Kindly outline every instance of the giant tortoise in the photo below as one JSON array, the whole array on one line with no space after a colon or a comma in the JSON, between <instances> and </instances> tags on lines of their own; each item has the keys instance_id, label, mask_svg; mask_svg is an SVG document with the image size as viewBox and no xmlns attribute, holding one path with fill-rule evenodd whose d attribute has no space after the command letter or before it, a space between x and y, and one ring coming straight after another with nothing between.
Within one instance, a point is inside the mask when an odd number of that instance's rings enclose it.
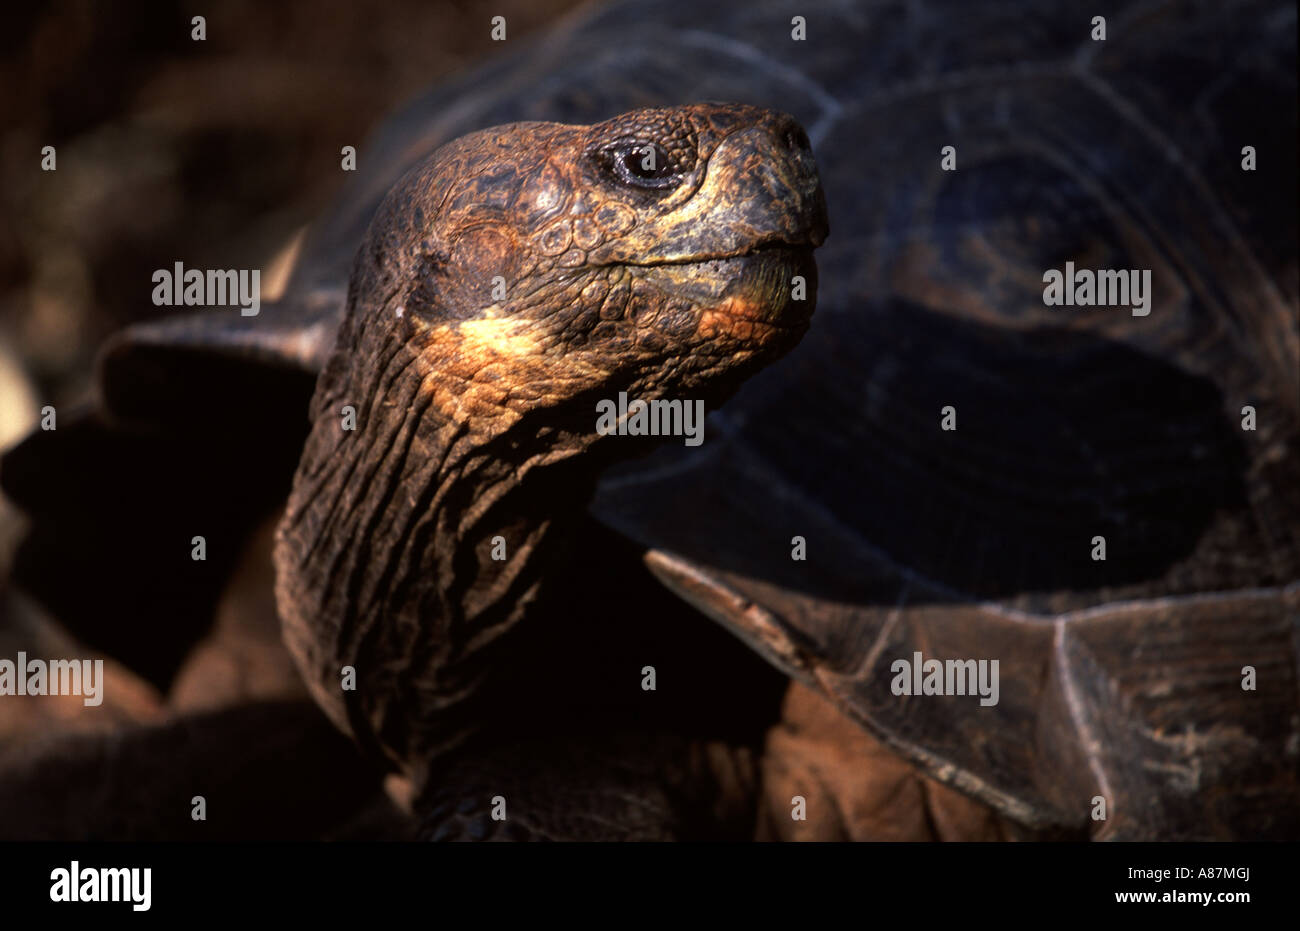
<instances>
[{"instance_id":1,"label":"giant tortoise","mask_svg":"<svg viewBox=\"0 0 1300 931\"><path fill-rule=\"evenodd\" d=\"M164 684L176 676L210 698L263 660L265 681L241 683L223 702L292 691L294 675L264 631L278 619L310 695L367 756L401 773L417 837L1012 836L1114 839L1293 837L1300 833L1298 358L1295 192L1295 7L1280 3L1120 3L1099 18L1094 4L730 3L706 16L696 4L632 1L583 10L547 35L413 101L360 150L361 172L310 235L285 297L252 318L221 307L132 326L104 350L94 408L27 442L4 462L4 487L34 518L15 573L80 636ZM710 411L700 445L639 439L596 430L598 403L618 397L704 399ZM883 831L871 781L897 769L924 774L927 834ZM192 536L204 535L208 560L192 560ZM755 667L741 642L781 672Z\"/></svg>"}]
</instances>

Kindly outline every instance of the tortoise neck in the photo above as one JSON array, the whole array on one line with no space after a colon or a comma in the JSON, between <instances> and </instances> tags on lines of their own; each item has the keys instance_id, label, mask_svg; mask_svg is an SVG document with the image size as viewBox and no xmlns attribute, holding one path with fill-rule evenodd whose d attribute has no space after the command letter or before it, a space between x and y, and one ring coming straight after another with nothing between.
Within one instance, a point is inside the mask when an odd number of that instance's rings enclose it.
<instances>
[{"instance_id":1,"label":"tortoise neck","mask_svg":"<svg viewBox=\"0 0 1300 931\"><path fill-rule=\"evenodd\" d=\"M570 430L553 408L544 419L504 408L492 410L469 381L454 376L455 365L431 366L429 349L398 338L389 346L341 345L322 374L312 406L313 422L276 540L277 598L286 640L316 700L339 726L407 768L421 767L464 740L501 691L491 684L508 674L519 653L511 634L538 597L541 581L565 552L570 529L583 515L598 470L587 450L597 439L590 405L574 411ZM365 359L381 361L367 367L353 362Z\"/></svg>"}]
</instances>

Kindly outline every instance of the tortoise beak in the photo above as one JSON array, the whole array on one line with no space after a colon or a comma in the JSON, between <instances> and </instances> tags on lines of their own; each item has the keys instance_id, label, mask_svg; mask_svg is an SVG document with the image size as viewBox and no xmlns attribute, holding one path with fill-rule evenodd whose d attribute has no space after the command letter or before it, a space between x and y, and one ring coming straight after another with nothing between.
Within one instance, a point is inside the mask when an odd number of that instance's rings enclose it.
<instances>
[{"instance_id":1,"label":"tortoise beak","mask_svg":"<svg viewBox=\"0 0 1300 931\"><path fill-rule=\"evenodd\" d=\"M794 119L784 114L771 113L759 124L732 134L720 144L710 162L710 171L721 157L726 172L737 177L736 221L758 231L761 244L766 245L768 235L776 242L790 245L819 247L829 234L824 192L806 133Z\"/></svg>"},{"instance_id":2,"label":"tortoise beak","mask_svg":"<svg viewBox=\"0 0 1300 931\"><path fill-rule=\"evenodd\" d=\"M796 121L784 114L764 110L761 118L729 133L711 153L699 188L687 203L644 231L655 238L654 263L684 262L743 255L768 247L814 248L822 244L828 233L825 197L807 137Z\"/></svg>"},{"instance_id":3,"label":"tortoise beak","mask_svg":"<svg viewBox=\"0 0 1300 931\"><path fill-rule=\"evenodd\" d=\"M825 197L806 134L792 117L770 112L761 121L729 134L716 148L709 161L704 186L716 185L715 202L724 206L725 225L737 238L736 249L750 250L771 245L820 247L828 233Z\"/></svg>"}]
</instances>

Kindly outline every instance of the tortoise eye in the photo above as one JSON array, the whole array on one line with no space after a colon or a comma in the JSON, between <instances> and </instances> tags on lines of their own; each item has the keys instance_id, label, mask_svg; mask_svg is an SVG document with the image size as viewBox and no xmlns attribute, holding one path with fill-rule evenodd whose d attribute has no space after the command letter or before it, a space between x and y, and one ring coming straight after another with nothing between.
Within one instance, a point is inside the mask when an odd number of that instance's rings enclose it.
<instances>
[{"instance_id":1,"label":"tortoise eye","mask_svg":"<svg viewBox=\"0 0 1300 931\"><path fill-rule=\"evenodd\" d=\"M603 152L605 166L618 181L631 186L655 190L673 187L680 183L681 177L671 157L657 143L637 142L623 144Z\"/></svg>"}]
</instances>

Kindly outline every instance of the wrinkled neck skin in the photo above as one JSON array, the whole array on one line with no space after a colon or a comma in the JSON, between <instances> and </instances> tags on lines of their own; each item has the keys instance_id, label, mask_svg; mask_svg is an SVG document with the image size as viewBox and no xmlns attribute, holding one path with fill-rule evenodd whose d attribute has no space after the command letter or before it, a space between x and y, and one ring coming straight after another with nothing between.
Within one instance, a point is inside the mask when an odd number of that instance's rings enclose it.
<instances>
[{"instance_id":1,"label":"wrinkled neck skin","mask_svg":"<svg viewBox=\"0 0 1300 931\"><path fill-rule=\"evenodd\" d=\"M339 727L410 771L456 746L472 733L494 681L511 667L511 633L537 599L541 581L566 551L571 528L580 520L606 456L590 454L592 446L610 440L595 433L595 398L558 392L544 401L515 395L519 385L484 374L481 354L471 353L459 331L396 315L397 304L366 316L363 329L351 324L362 316L350 314L312 402L312 426L276 542L277 596L287 642L315 698ZM356 408L356 430L344 430L344 409ZM355 669L355 689L344 689L344 666ZM496 537L504 539L505 560L492 559Z\"/></svg>"},{"instance_id":2,"label":"wrinkled neck skin","mask_svg":"<svg viewBox=\"0 0 1300 931\"><path fill-rule=\"evenodd\" d=\"M648 401L668 397L720 404L752 373L790 349L804 332L814 304L816 271L810 252L825 237L824 201L806 140L789 117L742 106L702 105L634 112L588 128L525 122L468 135L445 145L396 184L377 210L352 268L348 306L313 400L311 429L276 540L276 598L288 645L317 701L340 727L420 780L436 760L513 702L537 700L509 690L507 680L524 650L545 646L545 624L532 624L544 579L554 577L601 469L658 441L597 433L597 401L627 396ZM632 182L628 145L652 137L678 182L667 189ZM807 285L806 303L790 286L797 274Z\"/></svg>"}]
</instances>

